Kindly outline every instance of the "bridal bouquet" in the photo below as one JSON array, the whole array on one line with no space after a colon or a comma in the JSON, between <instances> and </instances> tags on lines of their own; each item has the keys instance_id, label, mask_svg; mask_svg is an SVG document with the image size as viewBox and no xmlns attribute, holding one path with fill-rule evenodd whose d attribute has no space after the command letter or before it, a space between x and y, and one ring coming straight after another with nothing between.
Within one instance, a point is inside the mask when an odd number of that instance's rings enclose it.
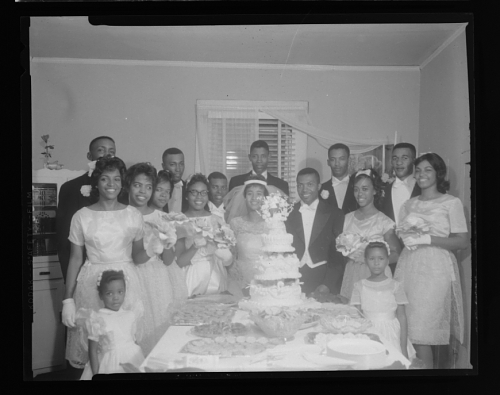
<instances>
[{"instance_id":1,"label":"bridal bouquet","mask_svg":"<svg viewBox=\"0 0 500 395\"><path fill-rule=\"evenodd\" d=\"M404 219L396 228L396 233L398 237L403 238L411 236L420 236L425 235L430 233L431 224L427 220L412 213L407 216ZM414 250L418 246L412 246L408 249Z\"/></svg>"},{"instance_id":2,"label":"bridal bouquet","mask_svg":"<svg viewBox=\"0 0 500 395\"><path fill-rule=\"evenodd\" d=\"M341 252L345 256L349 256L359 249L367 241L362 236L356 233L346 232L342 232L336 239L336 247L337 251Z\"/></svg>"},{"instance_id":3,"label":"bridal bouquet","mask_svg":"<svg viewBox=\"0 0 500 395\"><path fill-rule=\"evenodd\" d=\"M279 193L271 193L270 195L262 199L263 203L259 211L259 213L266 222L275 221L279 221L284 222L290 213L293 209L293 205L288 202L287 198Z\"/></svg>"}]
</instances>

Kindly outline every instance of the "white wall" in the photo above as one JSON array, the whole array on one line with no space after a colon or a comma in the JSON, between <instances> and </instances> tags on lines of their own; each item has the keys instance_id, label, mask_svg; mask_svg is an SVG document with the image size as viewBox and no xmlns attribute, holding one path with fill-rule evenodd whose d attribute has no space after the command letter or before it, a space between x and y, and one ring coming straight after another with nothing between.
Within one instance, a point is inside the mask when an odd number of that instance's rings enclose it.
<instances>
[{"instance_id":1,"label":"white wall","mask_svg":"<svg viewBox=\"0 0 500 395\"><path fill-rule=\"evenodd\" d=\"M186 153L186 174L194 172L195 116L196 99L231 100L304 100L309 102L309 113L314 126L342 135L357 137L386 138L391 142L396 129L402 140L417 143L419 115L419 71L414 69L359 71L323 71L209 68L142 65L103 64L45 63L31 62L33 113L33 169L43 167L41 135L50 134L50 142L54 144L53 157L69 169L86 169L88 145L91 139L99 135L108 135L116 139L118 155L129 165L141 161L149 161L159 168L162 151L175 145ZM307 166L315 167L325 179L331 175L326 165L326 150L309 138Z\"/></svg>"},{"instance_id":2,"label":"white wall","mask_svg":"<svg viewBox=\"0 0 500 395\"><path fill-rule=\"evenodd\" d=\"M471 214L469 165L470 157L469 102L465 31L423 68L421 72L420 107L420 127L418 152L436 152L449 164L449 174L451 186L449 193L460 198L464 205L467 220L470 225ZM471 253L470 248L458 254L460 272L464 297L466 319L467 323L465 349L461 349L460 362L462 368L468 368L470 342L468 338L471 318L470 310L471 290Z\"/></svg>"}]
</instances>

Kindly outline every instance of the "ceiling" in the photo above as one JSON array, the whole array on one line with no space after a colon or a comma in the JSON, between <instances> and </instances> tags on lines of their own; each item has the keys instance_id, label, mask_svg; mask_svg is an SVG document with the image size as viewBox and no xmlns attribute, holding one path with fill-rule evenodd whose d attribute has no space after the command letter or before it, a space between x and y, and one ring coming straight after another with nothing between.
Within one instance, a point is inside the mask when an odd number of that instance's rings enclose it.
<instances>
[{"instance_id":1,"label":"ceiling","mask_svg":"<svg viewBox=\"0 0 500 395\"><path fill-rule=\"evenodd\" d=\"M419 66L435 52L440 49L465 29L466 23L412 24L316 24L294 25L243 25L219 26L92 26L86 17L32 17L30 31L30 52L32 57L162 61L272 64L340 66Z\"/></svg>"}]
</instances>

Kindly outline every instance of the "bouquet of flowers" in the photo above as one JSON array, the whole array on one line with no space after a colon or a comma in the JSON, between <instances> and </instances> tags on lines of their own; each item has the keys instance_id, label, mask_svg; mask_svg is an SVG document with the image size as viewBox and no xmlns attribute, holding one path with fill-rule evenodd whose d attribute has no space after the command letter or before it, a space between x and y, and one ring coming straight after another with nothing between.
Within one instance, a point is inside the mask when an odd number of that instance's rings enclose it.
<instances>
[{"instance_id":1,"label":"bouquet of flowers","mask_svg":"<svg viewBox=\"0 0 500 395\"><path fill-rule=\"evenodd\" d=\"M293 209L293 205L288 202L287 198L279 193L271 193L270 195L262 199L263 201L261 208L260 207L259 213L266 222L277 221L284 222L290 213Z\"/></svg>"},{"instance_id":2,"label":"bouquet of flowers","mask_svg":"<svg viewBox=\"0 0 500 395\"><path fill-rule=\"evenodd\" d=\"M233 247L236 245L236 239L233 230L227 225L221 225L215 232L214 237L214 241L217 245L217 247L221 249Z\"/></svg>"},{"instance_id":3,"label":"bouquet of flowers","mask_svg":"<svg viewBox=\"0 0 500 395\"><path fill-rule=\"evenodd\" d=\"M362 236L356 233L346 232L342 232L336 239L336 247L337 251L341 252L345 256L349 256L360 248L366 241Z\"/></svg>"},{"instance_id":4,"label":"bouquet of flowers","mask_svg":"<svg viewBox=\"0 0 500 395\"><path fill-rule=\"evenodd\" d=\"M177 240L177 236L174 224L170 222L162 222L160 226L154 223L146 221L145 224L151 227L153 231L153 235L157 237L165 247L167 249L172 248L175 244Z\"/></svg>"},{"instance_id":5,"label":"bouquet of flowers","mask_svg":"<svg viewBox=\"0 0 500 395\"><path fill-rule=\"evenodd\" d=\"M410 236L421 236L430 233L431 224L425 219L412 213L411 212L396 228L396 233L398 237L403 238ZM416 249L416 246L407 247L412 250Z\"/></svg>"}]
</instances>

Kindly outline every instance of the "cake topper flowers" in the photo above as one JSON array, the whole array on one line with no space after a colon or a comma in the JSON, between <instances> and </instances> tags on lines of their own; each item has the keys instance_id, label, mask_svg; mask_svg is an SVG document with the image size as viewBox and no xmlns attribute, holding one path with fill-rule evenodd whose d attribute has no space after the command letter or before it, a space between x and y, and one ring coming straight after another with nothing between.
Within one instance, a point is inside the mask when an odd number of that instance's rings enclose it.
<instances>
[{"instance_id":1,"label":"cake topper flowers","mask_svg":"<svg viewBox=\"0 0 500 395\"><path fill-rule=\"evenodd\" d=\"M284 222L292 210L293 209L293 205L289 203L286 197L279 193L271 193L269 196L262 198L262 204L260 209L258 212L261 216L266 222L279 221Z\"/></svg>"}]
</instances>

